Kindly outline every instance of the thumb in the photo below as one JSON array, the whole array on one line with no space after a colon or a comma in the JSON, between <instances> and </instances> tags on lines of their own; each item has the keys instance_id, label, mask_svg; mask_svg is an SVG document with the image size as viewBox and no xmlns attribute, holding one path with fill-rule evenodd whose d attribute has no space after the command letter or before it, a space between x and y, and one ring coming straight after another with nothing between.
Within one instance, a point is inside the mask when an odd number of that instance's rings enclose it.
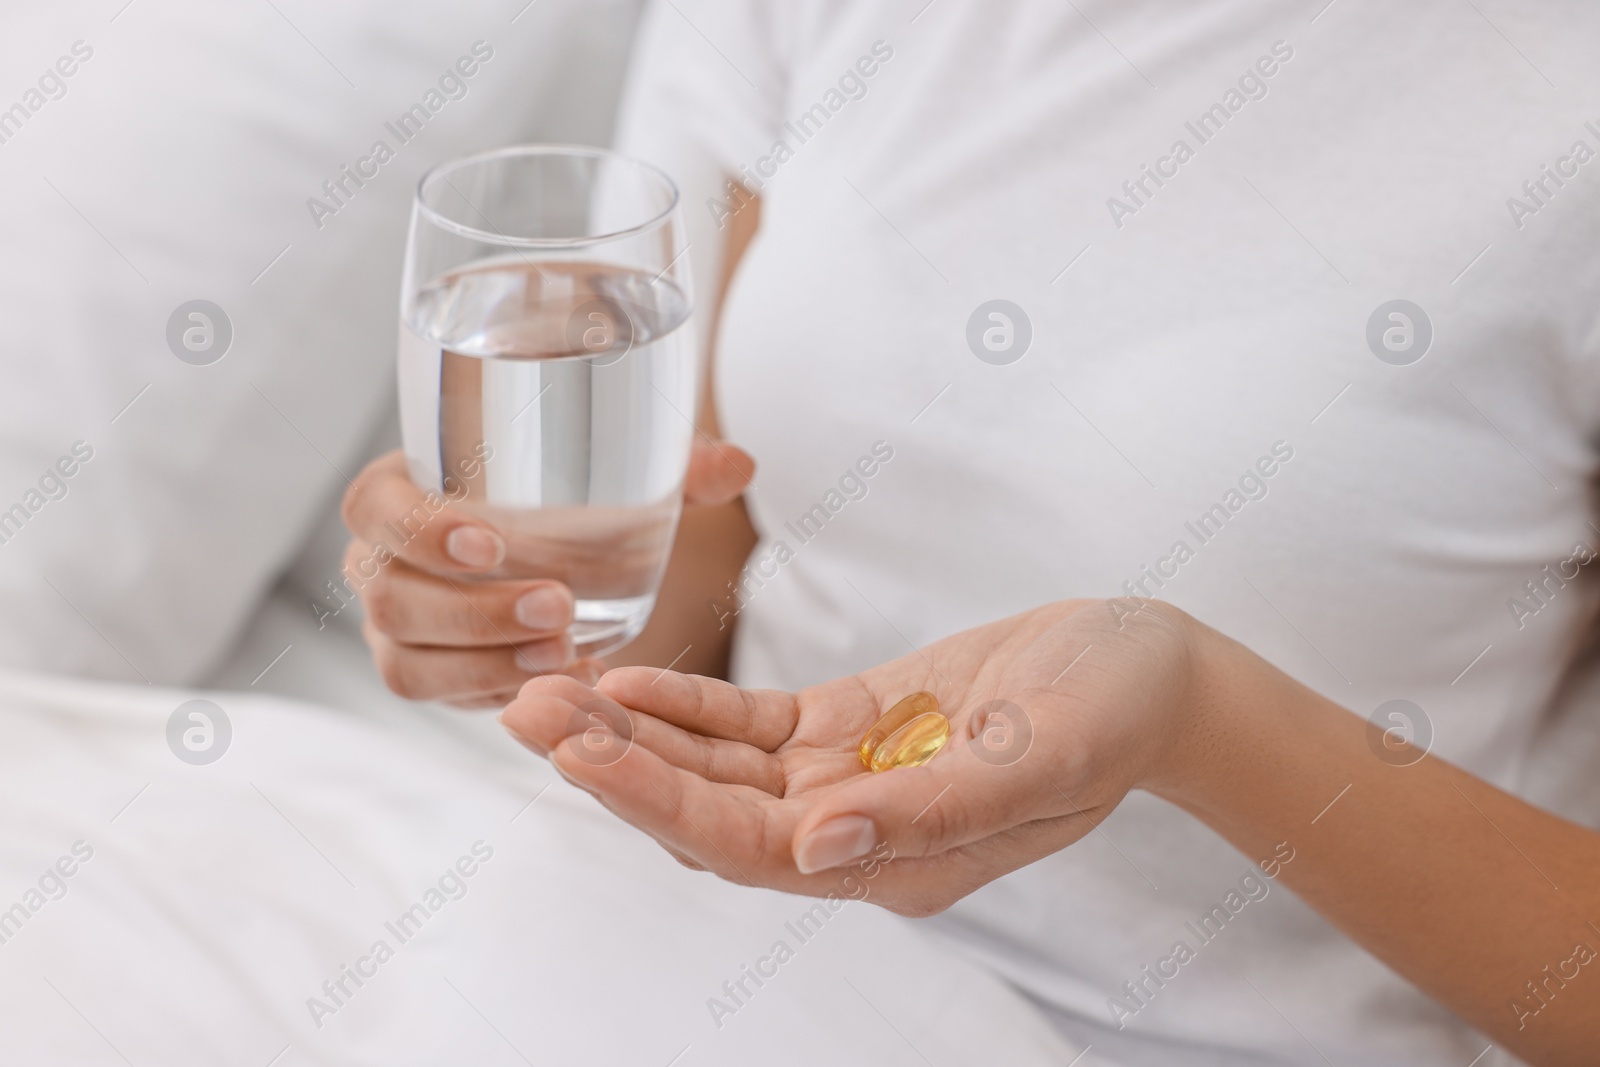
<instances>
[{"instance_id":1,"label":"thumb","mask_svg":"<svg viewBox=\"0 0 1600 1067\"><path fill-rule=\"evenodd\" d=\"M746 451L728 442L711 442L701 439L694 442L685 483L685 499L688 504L709 505L726 503L741 495L752 479L756 462Z\"/></svg>"},{"instance_id":2,"label":"thumb","mask_svg":"<svg viewBox=\"0 0 1600 1067\"><path fill-rule=\"evenodd\" d=\"M925 765L857 776L816 804L796 826L791 849L799 872L807 874L852 863L886 842L897 856L929 856L997 834L1020 824L1070 811L1071 801L1052 786L1048 776L1037 774L1046 764L1040 752L1015 764L998 766L977 756L964 737L953 737L943 752Z\"/></svg>"}]
</instances>

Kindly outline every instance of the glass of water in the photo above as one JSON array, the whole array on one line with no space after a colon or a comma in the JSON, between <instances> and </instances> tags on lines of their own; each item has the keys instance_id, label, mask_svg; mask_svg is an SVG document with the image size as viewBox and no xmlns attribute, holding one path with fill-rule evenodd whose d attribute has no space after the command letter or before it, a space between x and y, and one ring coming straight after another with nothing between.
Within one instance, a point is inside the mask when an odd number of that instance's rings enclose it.
<instances>
[{"instance_id":1,"label":"glass of water","mask_svg":"<svg viewBox=\"0 0 1600 1067\"><path fill-rule=\"evenodd\" d=\"M411 479L500 530L508 554L490 579L559 579L577 600L572 636L580 655L600 655L632 640L650 616L676 529L692 440L699 370L690 324L692 297L682 217L673 181L654 167L597 148L531 145L506 148L445 163L422 177L414 204L404 272L398 361L401 424Z\"/></svg>"}]
</instances>

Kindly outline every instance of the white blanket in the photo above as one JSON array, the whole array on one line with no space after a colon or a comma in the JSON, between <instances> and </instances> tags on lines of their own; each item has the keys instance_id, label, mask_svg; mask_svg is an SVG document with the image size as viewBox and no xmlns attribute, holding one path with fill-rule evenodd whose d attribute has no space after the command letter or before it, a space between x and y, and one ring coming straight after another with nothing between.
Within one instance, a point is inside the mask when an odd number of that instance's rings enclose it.
<instances>
[{"instance_id":1,"label":"white blanket","mask_svg":"<svg viewBox=\"0 0 1600 1067\"><path fill-rule=\"evenodd\" d=\"M815 901L732 886L680 866L512 743L491 717L445 717L408 728L261 693L176 691L0 673L0 910L0 1063L212 1065L673 1064L1069 1064L1081 1050L1067 1047L1023 998L910 923L861 902L801 924ZM212 765L190 766L168 749L165 724L177 705L200 695L223 707L233 729L228 752ZM746 974L782 940L792 952L759 987Z\"/></svg>"}]
</instances>

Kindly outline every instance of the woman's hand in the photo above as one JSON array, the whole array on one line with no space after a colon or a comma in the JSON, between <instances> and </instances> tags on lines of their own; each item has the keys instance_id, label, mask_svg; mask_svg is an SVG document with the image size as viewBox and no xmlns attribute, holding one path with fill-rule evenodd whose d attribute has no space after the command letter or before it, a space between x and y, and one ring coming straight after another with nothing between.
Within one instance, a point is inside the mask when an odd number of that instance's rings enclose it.
<instances>
[{"instance_id":1,"label":"woman's hand","mask_svg":"<svg viewBox=\"0 0 1600 1067\"><path fill-rule=\"evenodd\" d=\"M1234 642L1167 606L1147 600L1060 603L959 634L894 662L793 695L638 668L612 670L592 689L571 678L535 678L503 713L506 725L614 812L652 835L682 861L731 879L805 894L861 897L862 881L839 867L872 855L862 867L870 900L904 915L934 914L979 886L1080 839L1133 788L1144 788L1186 810L1251 857L1295 850L1277 876L1320 914L1398 972L1519 1057L1542 1065L1593 1064L1600 1041L1600 951L1600 833L1557 817L1404 742L1301 685ZM920 688L932 691L952 720L952 740L923 767L869 774L858 763L856 743L883 711Z\"/></svg>"},{"instance_id":2,"label":"woman's hand","mask_svg":"<svg viewBox=\"0 0 1600 1067\"><path fill-rule=\"evenodd\" d=\"M392 452L370 463L349 487L343 502L343 516L354 537L345 554L344 575L362 600L366 618L362 629L382 678L394 692L411 699L439 700L465 707L500 707L531 677L559 673L593 683L604 667L595 659L577 659L567 629L573 619L573 594L560 581L488 578L506 560L506 538L491 525L434 497L431 508L426 494L411 482L402 453ZM691 504L718 504L737 497L749 482L755 464L747 454L732 445L696 441L685 483L685 500Z\"/></svg>"},{"instance_id":3,"label":"woman's hand","mask_svg":"<svg viewBox=\"0 0 1600 1067\"><path fill-rule=\"evenodd\" d=\"M647 832L682 861L734 881L817 895L838 890L845 866L887 846L895 857L873 880L873 901L905 915L935 914L984 884L1082 838L1134 787L1151 786L1172 775L1192 704L1194 622L1177 610L1151 601L1063 602L965 632L872 670L799 692L745 691L723 682L640 667L611 671L593 689L572 678L534 678L502 715L507 727L615 813ZM918 690L930 690L951 722L952 739L922 767L867 773L856 750L864 733L898 700Z\"/></svg>"}]
</instances>

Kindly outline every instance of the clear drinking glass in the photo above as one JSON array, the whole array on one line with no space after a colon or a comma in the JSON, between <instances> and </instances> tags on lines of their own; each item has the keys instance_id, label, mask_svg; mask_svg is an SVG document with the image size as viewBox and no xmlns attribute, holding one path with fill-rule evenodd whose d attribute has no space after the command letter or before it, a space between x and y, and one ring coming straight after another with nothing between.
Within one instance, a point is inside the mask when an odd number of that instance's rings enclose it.
<instances>
[{"instance_id":1,"label":"clear drinking glass","mask_svg":"<svg viewBox=\"0 0 1600 1067\"><path fill-rule=\"evenodd\" d=\"M692 298L684 231L676 187L661 170L616 154L588 147L531 145L506 148L442 164L420 180L412 216L403 281L398 363L401 423L410 477L498 529L509 547L503 564L487 578L556 579L570 587L577 601L572 636L581 654L598 655L624 644L642 629L651 612L678 522L692 436L699 371L690 322Z\"/></svg>"}]
</instances>

